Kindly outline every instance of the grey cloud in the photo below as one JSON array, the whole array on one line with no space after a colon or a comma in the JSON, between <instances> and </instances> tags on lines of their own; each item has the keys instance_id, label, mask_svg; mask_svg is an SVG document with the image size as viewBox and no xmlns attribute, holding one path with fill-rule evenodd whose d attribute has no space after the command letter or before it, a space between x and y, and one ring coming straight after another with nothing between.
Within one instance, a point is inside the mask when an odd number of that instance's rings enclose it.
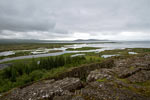
<instances>
[{"instance_id":1,"label":"grey cloud","mask_svg":"<svg viewBox=\"0 0 150 100\"><path fill-rule=\"evenodd\" d=\"M107 35L118 34L121 32L127 31L140 32L147 32L148 35L150 31L150 11L149 13L150 5L150 0L28 0L1 0L0 3L0 31L1 37L6 35L11 38L12 36L11 34L16 35L14 34L21 34L16 36L23 38L27 38L29 36L27 35L32 36L32 34L37 34L37 38L42 38L42 34L45 35L43 38L59 38L68 37L72 35L73 33L77 32L81 32L88 33L91 35Z\"/></svg>"}]
</instances>

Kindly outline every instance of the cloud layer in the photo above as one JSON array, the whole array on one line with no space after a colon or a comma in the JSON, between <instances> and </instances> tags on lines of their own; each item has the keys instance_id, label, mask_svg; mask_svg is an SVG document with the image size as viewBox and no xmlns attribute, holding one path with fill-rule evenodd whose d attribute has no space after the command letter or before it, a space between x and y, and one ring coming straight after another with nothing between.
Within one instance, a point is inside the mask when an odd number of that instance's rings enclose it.
<instances>
[{"instance_id":1,"label":"cloud layer","mask_svg":"<svg viewBox=\"0 0 150 100\"><path fill-rule=\"evenodd\" d=\"M134 39L139 40L150 40L148 37L150 33L150 0L0 0L0 38L17 38L40 39L75 39L82 38L89 39L87 38L110 39L119 39L125 40L130 39L130 40Z\"/></svg>"}]
</instances>

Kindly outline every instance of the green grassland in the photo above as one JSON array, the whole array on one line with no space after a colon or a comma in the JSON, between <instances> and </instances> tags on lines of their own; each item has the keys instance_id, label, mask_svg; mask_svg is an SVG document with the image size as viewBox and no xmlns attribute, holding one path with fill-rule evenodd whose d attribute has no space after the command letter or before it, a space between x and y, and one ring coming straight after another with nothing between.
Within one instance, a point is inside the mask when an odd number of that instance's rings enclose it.
<instances>
[{"instance_id":1,"label":"green grassland","mask_svg":"<svg viewBox=\"0 0 150 100\"><path fill-rule=\"evenodd\" d=\"M65 45L70 45L74 43L31 43L21 44L17 43L19 44L0 44L0 52L5 51L21 50L27 50L41 48L57 48L61 47Z\"/></svg>"}]
</instances>

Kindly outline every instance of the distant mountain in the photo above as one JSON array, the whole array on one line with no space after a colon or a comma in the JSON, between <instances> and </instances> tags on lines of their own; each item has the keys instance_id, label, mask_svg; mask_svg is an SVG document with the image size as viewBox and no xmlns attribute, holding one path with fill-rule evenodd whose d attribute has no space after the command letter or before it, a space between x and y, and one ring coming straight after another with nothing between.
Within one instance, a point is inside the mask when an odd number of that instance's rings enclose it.
<instances>
[{"instance_id":1,"label":"distant mountain","mask_svg":"<svg viewBox=\"0 0 150 100\"><path fill-rule=\"evenodd\" d=\"M93 39L78 39L73 41L107 41L109 40L105 40Z\"/></svg>"},{"instance_id":2,"label":"distant mountain","mask_svg":"<svg viewBox=\"0 0 150 100\"><path fill-rule=\"evenodd\" d=\"M28 39L0 39L0 44L4 44L13 43L11 44L16 43L41 43L54 42L60 42L56 40L42 40Z\"/></svg>"},{"instance_id":3,"label":"distant mountain","mask_svg":"<svg viewBox=\"0 0 150 100\"><path fill-rule=\"evenodd\" d=\"M43 40L29 39L0 39L0 44L10 44L23 43L74 43L78 42L76 43L82 42L80 43L84 42L88 42L93 41L91 42L105 41L109 41L107 40L103 40L93 39L89 39L83 40L85 39L79 39L70 41L64 40Z\"/></svg>"}]
</instances>

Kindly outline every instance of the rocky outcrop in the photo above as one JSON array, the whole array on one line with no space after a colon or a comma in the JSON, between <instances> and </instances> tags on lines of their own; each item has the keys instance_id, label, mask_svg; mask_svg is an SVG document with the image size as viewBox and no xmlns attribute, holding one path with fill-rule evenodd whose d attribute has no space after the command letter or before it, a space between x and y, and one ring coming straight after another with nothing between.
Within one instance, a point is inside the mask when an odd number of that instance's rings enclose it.
<instances>
[{"instance_id":1,"label":"rocky outcrop","mask_svg":"<svg viewBox=\"0 0 150 100\"><path fill-rule=\"evenodd\" d=\"M22 89L16 88L18 89L13 90L7 97L3 98L5 100L39 100L48 99L52 100L54 97L55 96L67 95L71 95L70 91L74 91L81 88L82 86L82 85L81 81L77 78L64 78L66 79L56 81L52 80L49 80L38 83L33 84L30 86L26 87Z\"/></svg>"},{"instance_id":2,"label":"rocky outcrop","mask_svg":"<svg viewBox=\"0 0 150 100\"><path fill-rule=\"evenodd\" d=\"M95 81L99 79L100 80L101 78L101 80L105 79L109 80L113 79L112 75L113 77L113 73L111 69L103 68L99 70L91 71L92 72L88 75L87 80L87 82L90 82Z\"/></svg>"},{"instance_id":3,"label":"rocky outcrop","mask_svg":"<svg viewBox=\"0 0 150 100\"><path fill-rule=\"evenodd\" d=\"M93 71L88 75L87 80L89 82L90 82L85 88L81 89L82 93L81 93L83 97L87 97L87 99L106 100L149 100L150 98L150 67L149 62L150 64L150 59L143 57L139 57L141 58L134 58L119 60L114 63L117 64L116 67L110 68L103 68ZM134 61L132 60L134 59ZM128 61L125 61L126 60Z\"/></svg>"},{"instance_id":4,"label":"rocky outcrop","mask_svg":"<svg viewBox=\"0 0 150 100\"><path fill-rule=\"evenodd\" d=\"M105 68L110 68L114 67L114 60L110 59L105 61L104 61L101 63L95 63L89 64L74 68L71 70L67 72L63 73L59 75L57 76L59 77L54 77L55 80L63 79L65 77L74 77L82 79L80 80L85 80L89 73L92 71L96 69Z\"/></svg>"},{"instance_id":5,"label":"rocky outcrop","mask_svg":"<svg viewBox=\"0 0 150 100\"><path fill-rule=\"evenodd\" d=\"M55 80L53 79L49 79L35 83L31 85L21 88L17 88L4 95L2 99L0 99L1 100L150 100L150 55L147 55L143 56L139 56L130 58L122 59L110 60L100 64L94 64L92 68L92 64L71 70L70 72L65 73L60 76L55 78ZM81 75L84 75L86 82L81 81L81 80L83 76ZM69 77L67 78L62 78L64 77ZM77 78L72 78L75 77Z\"/></svg>"}]
</instances>

